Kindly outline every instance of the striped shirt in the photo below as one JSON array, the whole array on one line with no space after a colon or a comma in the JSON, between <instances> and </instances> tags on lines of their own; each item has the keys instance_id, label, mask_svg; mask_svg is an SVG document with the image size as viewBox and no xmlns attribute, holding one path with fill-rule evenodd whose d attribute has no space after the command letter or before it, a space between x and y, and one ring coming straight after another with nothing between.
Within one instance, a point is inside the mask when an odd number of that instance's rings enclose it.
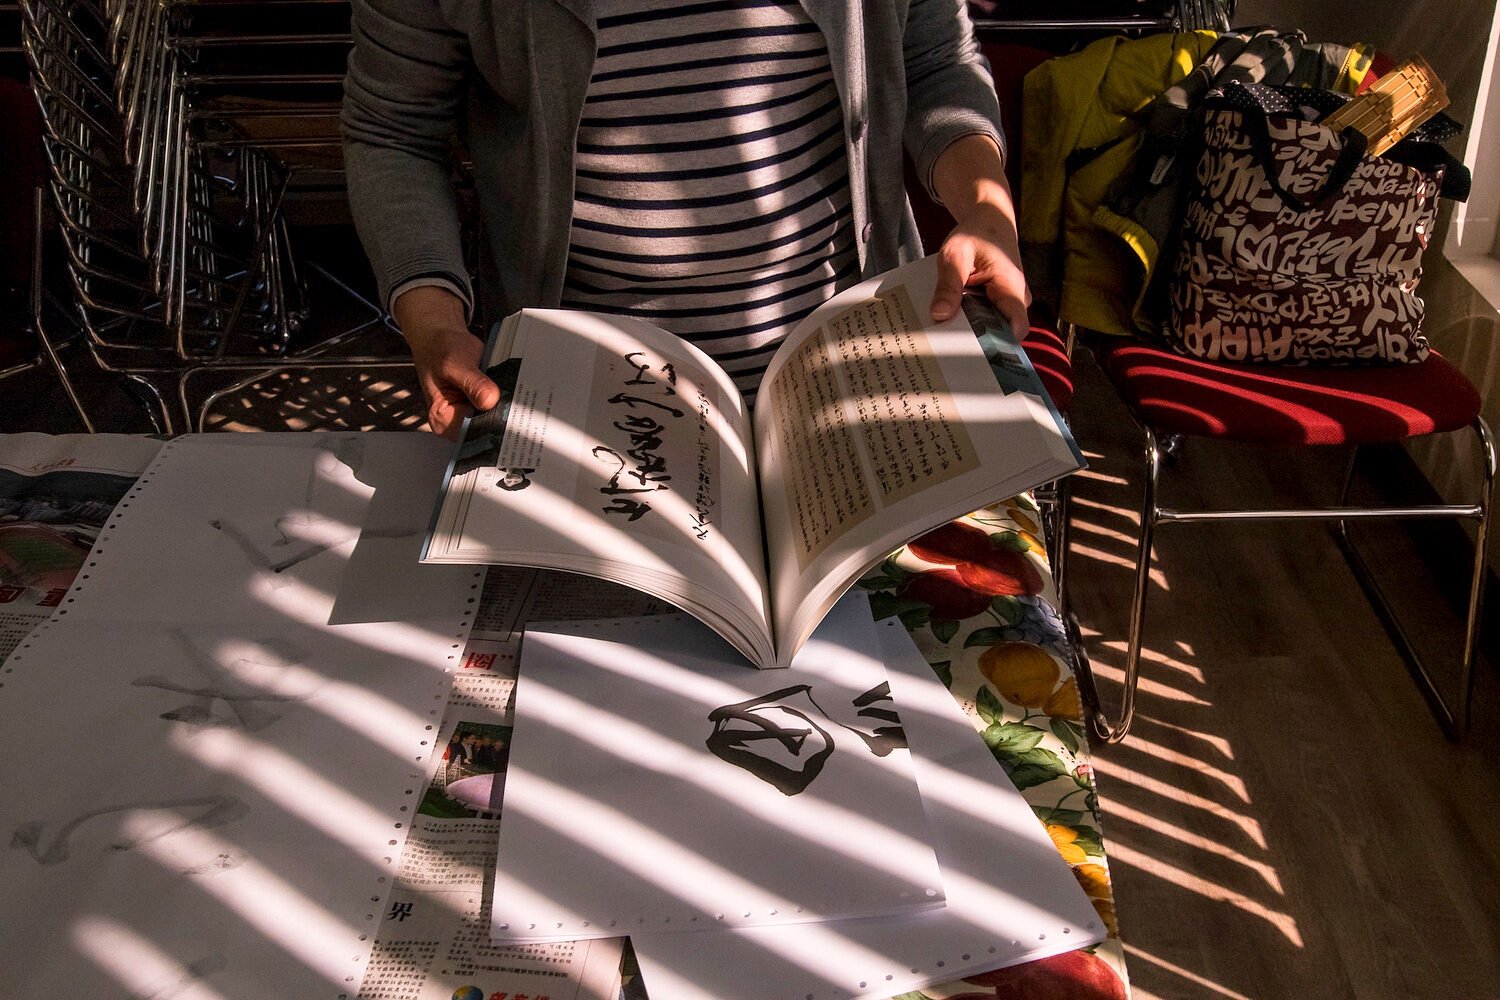
<instances>
[{"instance_id":1,"label":"striped shirt","mask_svg":"<svg viewBox=\"0 0 1500 1000\"><path fill-rule=\"evenodd\" d=\"M742 390L751 396L770 357L787 331L830 295L858 279L841 109L825 40L795 0L726 0L668 5L631 0L597 0L598 53L577 137L575 200L563 306L631 315L658 325L698 345L722 364Z\"/></svg>"}]
</instances>

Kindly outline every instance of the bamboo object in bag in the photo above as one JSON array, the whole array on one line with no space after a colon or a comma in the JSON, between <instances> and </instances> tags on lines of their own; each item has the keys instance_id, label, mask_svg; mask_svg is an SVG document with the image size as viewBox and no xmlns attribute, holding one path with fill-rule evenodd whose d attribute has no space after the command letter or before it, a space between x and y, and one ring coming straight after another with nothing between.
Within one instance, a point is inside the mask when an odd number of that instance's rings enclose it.
<instances>
[{"instance_id":1,"label":"bamboo object in bag","mask_svg":"<svg viewBox=\"0 0 1500 1000\"><path fill-rule=\"evenodd\" d=\"M1351 126L1367 137L1369 154L1381 155L1448 105L1448 99L1443 83L1425 60L1419 54L1383 76L1368 90L1356 96L1323 119L1322 124L1338 131Z\"/></svg>"}]
</instances>

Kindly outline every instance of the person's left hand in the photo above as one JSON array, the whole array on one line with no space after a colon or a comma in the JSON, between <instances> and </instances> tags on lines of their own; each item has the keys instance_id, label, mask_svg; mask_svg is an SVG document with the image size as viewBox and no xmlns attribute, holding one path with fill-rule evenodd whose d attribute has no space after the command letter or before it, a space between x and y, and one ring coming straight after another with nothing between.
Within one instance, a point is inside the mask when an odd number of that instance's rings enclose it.
<instances>
[{"instance_id":1,"label":"person's left hand","mask_svg":"<svg viewBox=\"0 0 1500 1000\"><path fill-rule=\"evenodd\" d=\"M1019 340L1029 329L1026 311L1031 299L1021 267L1016 207L1006 179L1000 147L994 138L981 134L968 134L951 143L939 155L933 167L932 181L935 192L957 221L939 252L939 275L931 306L933 320L941 323L957 313L965 287L983 287L985 294L1012 326Z\"/></svg>"},{"instance_id":2,"label":"person's left hand","mask_svg":"<svg viewBox=\"0 0 1500 1000\"><path fill-rule=\"evenodd\" d=\"M1018 338L1024 337L1029 327L1026 310L1032 300L1020 263L1019 243L1013 213L1007 214L1002 206L984 203L969 208L946 239L938 253L938 280L931 306L933 321L941 322L953 316L960 307L961 295L966 287L983 288L984 293L1010 323Z\"/></svg>"}]
</instances>

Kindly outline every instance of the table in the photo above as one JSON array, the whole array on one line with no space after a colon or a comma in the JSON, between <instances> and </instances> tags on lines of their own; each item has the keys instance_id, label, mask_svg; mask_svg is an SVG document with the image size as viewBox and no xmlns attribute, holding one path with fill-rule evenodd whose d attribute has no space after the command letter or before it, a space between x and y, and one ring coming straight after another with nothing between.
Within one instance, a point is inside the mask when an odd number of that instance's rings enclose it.
<instances>
[{"instance_id":1,"label":"table","mask_svg":"<svg viewBox=\"0 0 1500 1000\"><path fill-rule=\"evenodd\" d=\"M862 581L879 613L898 615L1035 812L1109 929L1110 938L1100 945L908 995L902 1000L975 1000L982 997L1074 997L1110 1000L1128 995L1099 814L1099 804L1083 726L1077 684L1069 668L1066 641L1041 535L1039 510L1028 497L1017 497L939 528L895 552ZM12 504L0 512L11 525L28 523L24 504ZM138 475L153 449L144 448L131 460ZM60 585L55 561L49 568L49 593ZM101 525L110 512L106 502L90 515ZM79 436L79 450L108 443ZM126 490L117 482L112 487L116 501ZM3 575L16 567L0 567L0 585L8 584Z\"/></svg>"}]
</instances>

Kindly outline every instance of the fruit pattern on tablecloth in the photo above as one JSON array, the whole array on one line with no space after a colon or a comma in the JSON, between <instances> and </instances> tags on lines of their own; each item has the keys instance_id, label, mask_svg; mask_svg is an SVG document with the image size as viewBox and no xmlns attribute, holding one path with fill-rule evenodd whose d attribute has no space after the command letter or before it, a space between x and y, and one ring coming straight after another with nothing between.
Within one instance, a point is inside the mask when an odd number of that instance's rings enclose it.
<instances>
[{"instance_id":1,"label":"fruit pattern on tablecloth","mask_svg":"<svg viewBox=\"0 0 1500 1000\"><path fill-rule=\"evenodd\" d=\"M1077 683L1070 668L1065 628L1056 610L1056 594L1042 537L1040 512L1030 497L1020 496L943 525L897 551L863 579L878 618L898 615L931 665L972 720L996 758L1033 809L1108 928L1109 939L1095 947L907 995L900 1000L973 1000L995 996L1125 998L1128 987Z\"/></svg>"}]
</instances>

